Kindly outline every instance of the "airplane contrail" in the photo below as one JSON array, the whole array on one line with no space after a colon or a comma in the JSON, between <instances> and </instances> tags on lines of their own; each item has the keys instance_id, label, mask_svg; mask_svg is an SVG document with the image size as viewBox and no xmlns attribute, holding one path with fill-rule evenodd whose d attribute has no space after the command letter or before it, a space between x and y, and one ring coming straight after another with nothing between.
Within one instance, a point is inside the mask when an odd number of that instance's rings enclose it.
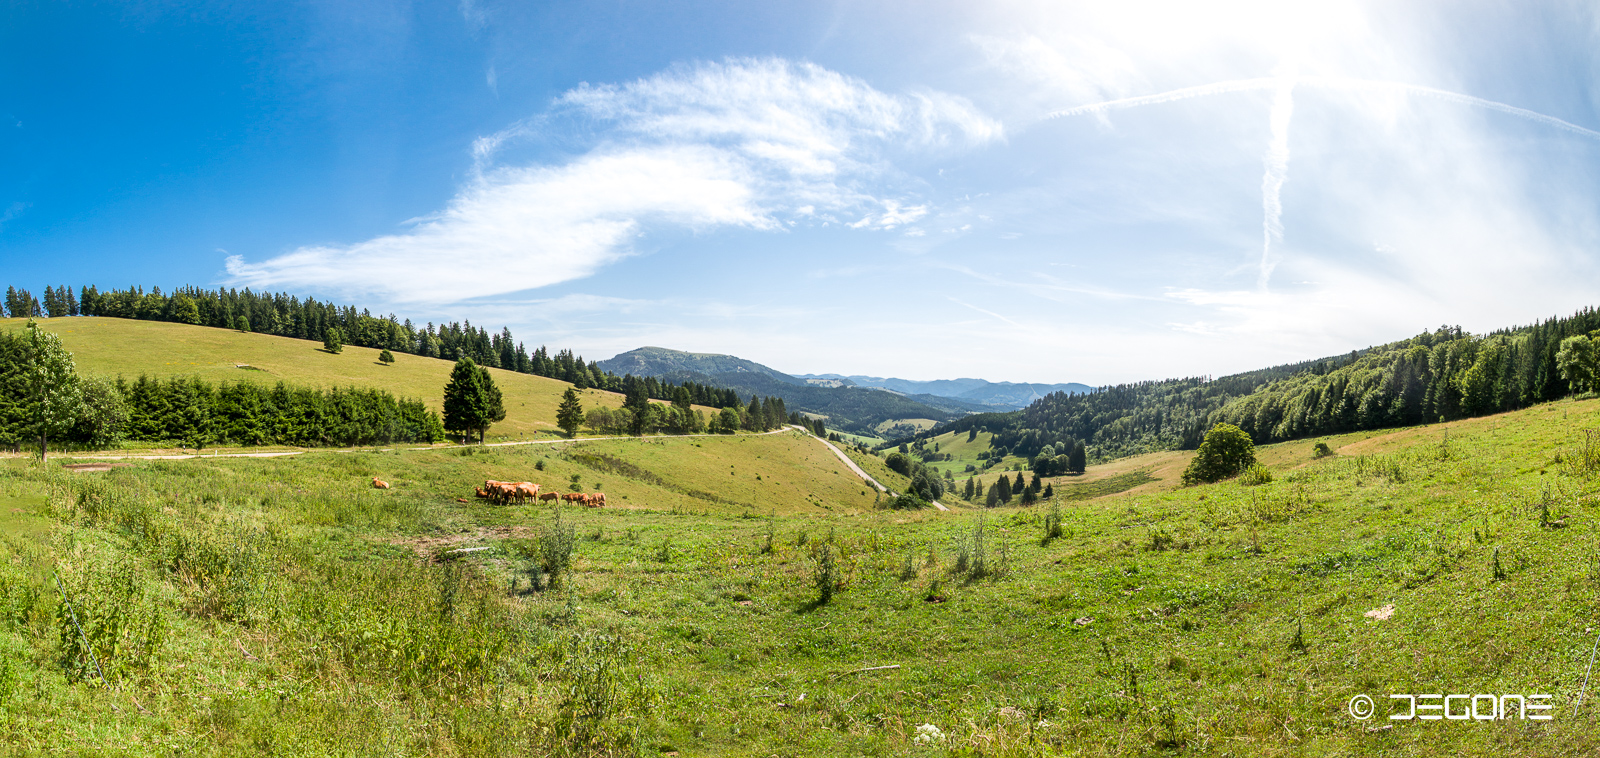
<instances>
[{"instance_id":1,"label":"airplane contrail","mask_svg":"<svg viewBox=\"0 0 1600 758\"><path fill-rule=\"evenodd\" d=\"M1263 249L1259 266L1258 287L1265 291L1275 264L1271 252L1273 240L1281 241L1283 233L1281 191L1286 178L1289 157L1288 129L1293 110L1292 92L1296 87L1306 87L1364 92L1384 92L1430 97L1448 102L1482 108L1525 119L1584 137L1600 140L1600 132L1548 115L1504 103L1446 90L1397 82L1358 79L1346 77L1284 76L1231 80L1177 89L1155 94L1106 101L1053 111L1045 115L1045 120L1088 114L1102 115L1107 111L1151 105L1238 92L1272 90L1274 94L1270 118L1271 140L1265 160L1266 167L1263 179Z\"/></svg>"},{"instance_id":2,"label":"airplane contrail","mask_svg":"<svg viewBox=\"0 0 1600 758\"><path fill-rule=\"evenodd\" d=\"M1263 178L1263 246L1258 278L1258 288L1265 291L1273 268L1272 247L1274 240L1281 242L1283 237L1281 192L1287 177L1289 157L1289 127L1293 109L1293 90L1297 83L1292 73L1280 78L1276 84L1270 116L1271 141L1264 161L1265 167Z\"/></svg>"},{"instance_id":3,"label":"airplane contrail","mask_svg":"<svg viewBox=\"0 0 1600 758\"><path fill-rule=\"evenodd\" d=\"M1360 91L1382 91L1427 96L1454 103L1484 108L1529 120L1593 139L1600 139L1600 131L1588 129L1555 117L1503 103L1441 89L1398 82L1337 77L1300 76L1295 78L1295 86ZM1046 120L1237 92L1278 89L1281 80L1277 77L1259 78L1232 80L1178 89L1156 94L1118 99L1057 110L1044 115Z\"/></svg>"}]
</instances>

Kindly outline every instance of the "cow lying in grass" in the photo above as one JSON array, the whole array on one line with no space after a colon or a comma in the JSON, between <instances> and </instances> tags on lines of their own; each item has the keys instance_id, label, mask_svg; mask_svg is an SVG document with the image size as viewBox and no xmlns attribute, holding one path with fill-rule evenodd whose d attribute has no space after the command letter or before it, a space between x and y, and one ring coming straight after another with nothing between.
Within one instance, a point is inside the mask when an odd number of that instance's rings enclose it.
<instances>
[{"instance_id":1,"label":"cow lying in grass","mask_svg":"<svg viewBox=\"0 0 1600 758\"><path fill-rule=\"evenodd\" d=\"M391 484L376 477L373 477L372 482L372 486L377 489L389 489Z\"/></svg>"}]
</instances>

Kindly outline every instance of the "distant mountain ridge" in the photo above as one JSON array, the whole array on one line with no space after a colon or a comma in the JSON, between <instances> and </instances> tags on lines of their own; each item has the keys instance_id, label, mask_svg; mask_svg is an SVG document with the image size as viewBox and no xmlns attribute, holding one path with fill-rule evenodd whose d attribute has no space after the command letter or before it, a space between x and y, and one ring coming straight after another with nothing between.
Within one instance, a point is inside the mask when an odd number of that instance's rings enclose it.
<instances>
[{"instance_id":1,"label":"distant mountain ridge","mask_svg":"<svg viewBox=\"0 0 1600 758\"><path fill-rule=\"evenodd\" d=\"M672 382L690 381L735 390L740 395L781 396L788 408L829 417L828 425L833 428L870 434L879 422L896 419L929 419L943 422L969 413L995 409L967 402L935 397L916 398L897 392L847 386L811 386L806 381L754 362L728 355L686 352L657 347L646 347L626 352L594 364L603 370L622 375L649 376Z\"/></svg>"},{"instance_id":2,"label":"distant mountain ridge","mask_svg":"<svg viewBox=\"0 0 1600 758\"><path fill-rule=\"evenodd\" d=\"M610 359L596 362L603 369L619 375L653 376L657 377L671 373L690 373L711 376L746 373L763 375L787 384L806 385L802 380L758 363L730 355L690 352L647 346L620 354Z\"/></svg>"},{"instance_id":3,"label":"distant mountain ridge","mask_svg":"<svg viewBox=\"0 0 1600 758\"><path fill-rule=\"evenodd\" d=\"M856 375L822 374L794 375L800 380L831 380L850 383L856 386L882 388L913 395L930 395L964 401L980 405L997 406L1012 410L1023 408L1040 398L1055 392L1070 394L1088 394L1095 388L1079 383L1044 384L1036 383L992 382L975 378L923 381Z\"/></svg>"},{"instance_id":4,"label":"distant mountain ridge","mask_svg":"<svg viewBox=\"0 0 1600 758\"><path fill-rule=\"evenodd\" d=\"M620 375L650 376L674 382L690 381L736 390L742 394L777 395L793 408L831 417L838 428L864 430L883 420L926 417L940 422L972 413L1017 410L1052 392L1089 393L1093 388L1082 384L1045 384L997 382L968 378L950 380L920 381L858 375L822 374L790 375L756 362L724 354L696 353L651 346L635 349L595 363L601 370Z\"/></svg>"}]
</instances>

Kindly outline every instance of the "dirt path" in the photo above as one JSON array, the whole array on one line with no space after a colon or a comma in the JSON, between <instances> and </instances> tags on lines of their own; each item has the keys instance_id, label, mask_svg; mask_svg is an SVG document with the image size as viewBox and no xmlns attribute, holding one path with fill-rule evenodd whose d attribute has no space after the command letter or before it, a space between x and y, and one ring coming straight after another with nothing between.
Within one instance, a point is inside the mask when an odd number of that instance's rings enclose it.
<instances>
[{"instance_id":1,"label":"dirt path","mask_svg":"<svg viewBox=\"0 0 1600 758\"><path fill-rule=\"evenodd\" d=\"M212 454L116 455L68 456L76 460L180 460L202 458L271 458L301 455L312 451L281 451L273 452ZM828 448L854 473L881 492L896 495L862 469L841 450L826 440L794 426L785 427L751 436L762 436L794 431L803 433L816 439ZM521 441L489 443L484 447L519 446L545 444L578 443L635 439L643 439L631 437L594 437L586 438ZM685 435L654 435L649 439L666 438L722 437L727 435L709 434L689 434ZM368 452L373 449L334 449L320 452L352 453ZM432 447L398 448L410 451L422 451L436 449ZM933 505L942 512L950 509L934 500ZM392 451L397 448L377 448L378 452Z\"/></svg>"},{"instance_id":2,"label":"dirt path","mask_svg":"<svg viewBox=\"0 0 1600 758\"><path fill-rule=\"evenodd\" d=\"M841 450L826 439L810 435L828 448L852 471L880 491L893 495L899 494L891 491L867 473L861 468ZM949 511L950 509L935 500L931 504L941 511Z\"/></svg>"},{"instance_id":3,"label":"dirt path","mask_svg":"<svg viewBox=\"0 0 1600 758\"><path fill-rule=\"evenodd\" d=\"M153 454L93 455L58 454L58 456L78 460L183 460L201 458L269 458L301 455L310 452L354 453L371 452L388 452L396 450L421 451L451 448L445 447L407 447L397 448L328 449L242 453ZM685 435L653 435L647 438L625 437L600 437L487 443L483 447L491 447L592 442L638 439L717 437L728 436L717 434L689 434ZM748 436L761 436L781 433L789 429L785 428Z\"/></svg>"}]
</instances>

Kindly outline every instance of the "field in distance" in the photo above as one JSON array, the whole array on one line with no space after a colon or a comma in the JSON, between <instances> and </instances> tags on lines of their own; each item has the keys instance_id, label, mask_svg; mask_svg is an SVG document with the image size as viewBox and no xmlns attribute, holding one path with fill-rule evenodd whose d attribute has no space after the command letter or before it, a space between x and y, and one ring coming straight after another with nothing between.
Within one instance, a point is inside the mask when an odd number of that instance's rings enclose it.
<instances>
[{"instance_id":1,"label":"field in distance","mask_svg":"<svg viewBox=\"0 0 1600 758\"><path fill-rule=\"evenodd\" d=\"M292 385L325 388L340 386L373 387L426 402L429 408L440 412L444 386L448 382L453 361L396 353L396 363L386 366L377 360L381 350L347 345L340 354L327 353L319 343L291 338L175 323L98 317L38 319L41 328L60 335L67 350L73 354L79 373L136 379L141 373L157 378L192 375L212 383L242 380L268 384L284 381ZM559 380L492 368L490 372L503 393L507 418L490 428L487 441L505 441L560 434L554 418L561 398L570 384ZM596 407L621 408L622 395L590 388L579 392L585 410ZM23 319L0 319L0 330L18 329L27 322ZM708 417L717 410L697 405Z\"/></svg>"}]
</instances>

